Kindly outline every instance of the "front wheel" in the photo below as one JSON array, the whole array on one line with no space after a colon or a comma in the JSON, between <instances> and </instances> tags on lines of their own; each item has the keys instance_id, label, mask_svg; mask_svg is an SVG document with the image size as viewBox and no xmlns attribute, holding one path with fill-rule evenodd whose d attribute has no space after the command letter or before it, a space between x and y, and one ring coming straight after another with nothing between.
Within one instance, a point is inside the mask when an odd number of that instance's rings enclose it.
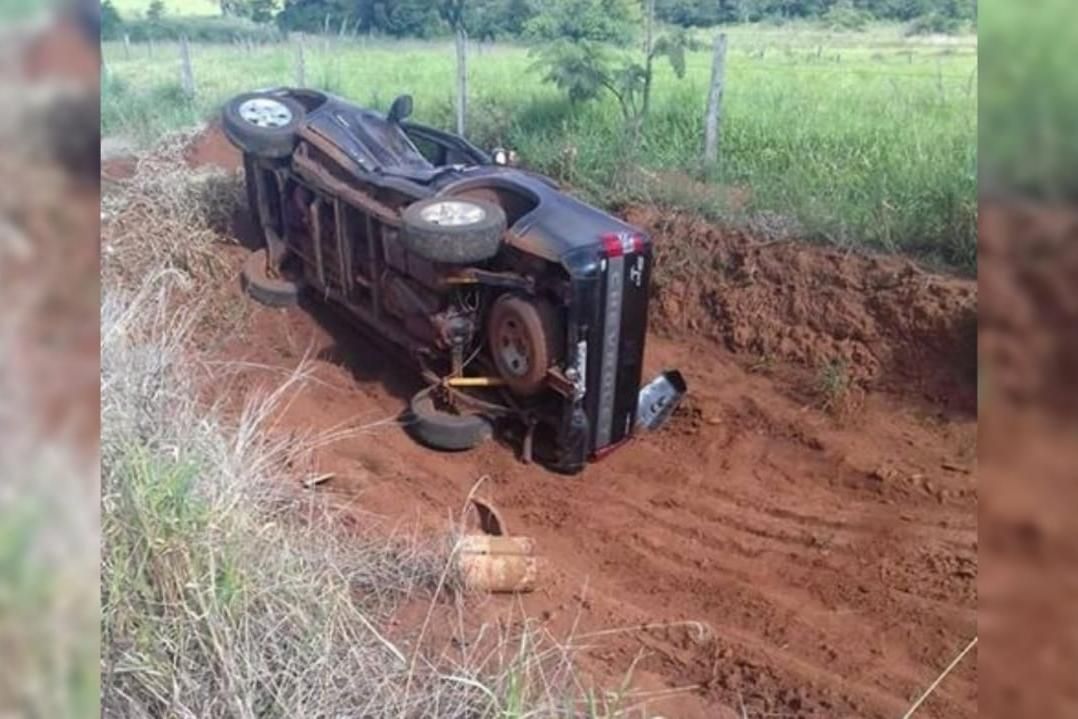
<instances>
[{"instance_id":1,"label":"front wheel","mask_svg":"<svg viewBox=\"0 0 1078 719\"><path fill-rule=\"evenodd\" d=\"M269 93L244 93L230 100L223 109L222 120L225 133L234 144L245 153L268 159L278 159L290 156L297 142L297 134L305 115L305 109L301 104L289 98Z\"/></svg>"},{"instance_id":2,"label":"front wheel","mask_svg":"<svg viewBox=\"0 0 1078 719\"><path fill-rule=\"evenodd\" d=\"M418 201L406 207L402 214L401 243L411 252L431 261L452 264L470 264L491 259L498 253L507 224L506 215L500 206L489 202L468 198L436 197Z\"/></svg>"},{"instance_id":3,"label":"front wheel","mask_svg":"<svg viewBox=\"0 0 1078 719\"><path fill-rule=\"evenodd\" d=\"M241 271L241 281L244 291L255 301L270 307L291 307L298 304L302 288L301 282L281 275L275 268L271 268L266 249L261 249L251 253L246 260Z\"/></svg>"}]
</instances>

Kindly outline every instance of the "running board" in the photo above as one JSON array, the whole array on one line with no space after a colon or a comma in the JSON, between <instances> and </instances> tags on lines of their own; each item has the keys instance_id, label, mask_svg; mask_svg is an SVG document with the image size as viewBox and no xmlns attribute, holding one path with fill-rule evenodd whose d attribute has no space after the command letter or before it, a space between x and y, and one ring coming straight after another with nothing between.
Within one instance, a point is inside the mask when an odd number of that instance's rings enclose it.
<instances>
[{"instance_id":1,"label":"running board","mask_svg":"<svg viewBox=\"0 0 1078 719\"><path fill-rule=\"evenodd\" d=\"M660 374L641 389L638 396L637 419L637 428L652 431L661 427L670 417L687 391L687 385L679 370L667 370Z\"/></svg>"}]
</instances>

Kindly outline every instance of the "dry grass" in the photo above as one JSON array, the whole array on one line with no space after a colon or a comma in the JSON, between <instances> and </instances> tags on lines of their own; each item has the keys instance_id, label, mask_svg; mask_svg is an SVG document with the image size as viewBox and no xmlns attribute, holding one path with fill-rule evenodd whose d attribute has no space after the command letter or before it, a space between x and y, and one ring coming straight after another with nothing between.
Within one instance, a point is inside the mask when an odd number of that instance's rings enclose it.
<instances>
[{"instance_id":1,"label":"dry grass","mask_svg":"<svg viewBox=\"0 0 1078 719\"><path fill-rule=\"evenodd\" d=\"M221 279L227 268L213 250L216 243L235 243L230 231L233 212L245 202L241 178L218 169L190 170L182 154L191 134L180 133L169 137L150 152L137 156L131 177L112 182L112 188L102 197L102 281L110 286L137 290L151 272L165 268L174 268L195 279Z\"/></svg>"},{"instance_id":2,"label":"dry grass","mask_svg":"<svg viewBox=\"0 0 1078 719\"><path fill-rule=\"evenodd\" d=\"M308 716L371 715L370 707L380 707L378 715L439 715L432 707L444 707L457 715L470 713L476 698L468 688L422 676L409 708L403 704L403 681L407 668L400 652L373 628L400 597L421 592L442 565L436 553L412 542L345 535L327 506L296 489L284 472L301 447L269 430L276 412L303 380L302 368L272 392L253 399L230 421L219 408L200 406L185 340L195 312L176 312L169 300L169 273L153 278L141 292L127 297L106 296L102 315L103 507L102 597L104 652L104 708L110 716Z\"/></svg>"}]
</instances>

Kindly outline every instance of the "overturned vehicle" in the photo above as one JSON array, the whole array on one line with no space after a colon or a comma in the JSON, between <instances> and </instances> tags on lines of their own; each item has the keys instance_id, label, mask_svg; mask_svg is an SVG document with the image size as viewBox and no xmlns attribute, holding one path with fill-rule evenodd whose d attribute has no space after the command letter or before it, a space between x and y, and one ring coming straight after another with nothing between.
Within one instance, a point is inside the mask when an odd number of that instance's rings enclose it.
<instances>
[{"instance_id":1,"label":"overturned vehicle","mask_svg":"<svg viewBox=\"0 0 1078 719\"><path fill-rule=\"evenodd\" d=\"M242 275L249 295L272 306L295 303L303 288L341 309L356 325L390 341L413 358L427 386L412 399L408 426L414 437L435 449L466 450L493 436L494 425L520 446L525 461L536 459L555 470L573 473L628 440L640 429L654 429L669 415L686 388L678 372L669 370L641 389L652 251L649 239L636 228L560 192L552 180L510 166L504 149L489 155L460 137L409 121L412 99L401 95L385 115L323 93L304 89L278 89L237 95L223 109L223 125L230 140L243 152L249 202L263 246L250 255Z\"/></svg>"}]
</instances>

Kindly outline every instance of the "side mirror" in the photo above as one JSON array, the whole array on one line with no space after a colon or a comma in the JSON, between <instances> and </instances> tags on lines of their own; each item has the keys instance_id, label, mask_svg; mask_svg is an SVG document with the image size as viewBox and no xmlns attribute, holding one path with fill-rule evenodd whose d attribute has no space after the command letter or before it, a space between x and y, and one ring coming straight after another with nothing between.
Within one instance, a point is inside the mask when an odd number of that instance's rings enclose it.
<instances>
[{"instance_id":1,"label":"side mirror","mask_svg":"<svg viewBox=\"0 0 1078 719\"><path fill-rule=\"evenodd\" d=\"M413 107L413 101L410 95L405 94L397 97L393 102L390 108L387 118L390 122L397 123L411 115Z\"/></svg>"},{"instance_id":2,"label":"side mirror","mask_svg":"<svg viewBox=\"0 0 1078 719\"><path fill-rule=\"evenodd\" d=\"M494 164L504 166L509 166L516 167L518 158L515 151L505 148L499 147L492 150L491 155Z\"/></svg>"}]
</instances>

